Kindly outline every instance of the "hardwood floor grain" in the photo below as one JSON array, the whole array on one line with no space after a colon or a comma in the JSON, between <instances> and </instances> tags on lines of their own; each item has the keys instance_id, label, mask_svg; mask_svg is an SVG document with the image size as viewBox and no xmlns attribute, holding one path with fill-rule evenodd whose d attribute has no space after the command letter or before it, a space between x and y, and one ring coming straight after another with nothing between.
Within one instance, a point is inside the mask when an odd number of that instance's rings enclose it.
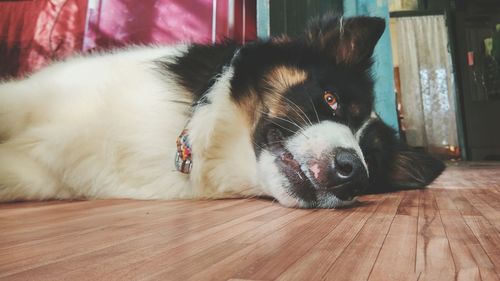
<instances>
[{"instance_id":1,"label":"hardwood floor grain","mask_svg":"<svg viewBox=\"0 0 500 281\"><path fill-rule=\"evenodd\" d=\"M184 201L145 201L121 200L30 202L0 204L0 280L255 280L484 280L500 280L500 164L462 163L451 165L443 175L427 189L377 195L361 196L359 205L353 208L333 210L305 210L285 208L272 201L263 199L247 199Z\"/></svg>"}]
</instances>

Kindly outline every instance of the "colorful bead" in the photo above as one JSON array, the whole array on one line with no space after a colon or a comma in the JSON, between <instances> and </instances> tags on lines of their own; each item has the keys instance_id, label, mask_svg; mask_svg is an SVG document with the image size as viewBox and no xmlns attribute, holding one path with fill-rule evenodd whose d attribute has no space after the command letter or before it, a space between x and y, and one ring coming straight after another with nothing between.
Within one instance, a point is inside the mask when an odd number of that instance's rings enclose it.
<instances>
[{"instance_id":1,"label":"colorful bead","mask_svg":"<svg viewBox=\"0 0 500 281\"><path fill-rule=\"evenodd\" d=\"M188 130L184 129L179 136L176 141L177 147L177 151L175 159L175 164L177 170L183 173L189 174L192 168L191 149L188 139Z\"/></svg>"}]
</instances>

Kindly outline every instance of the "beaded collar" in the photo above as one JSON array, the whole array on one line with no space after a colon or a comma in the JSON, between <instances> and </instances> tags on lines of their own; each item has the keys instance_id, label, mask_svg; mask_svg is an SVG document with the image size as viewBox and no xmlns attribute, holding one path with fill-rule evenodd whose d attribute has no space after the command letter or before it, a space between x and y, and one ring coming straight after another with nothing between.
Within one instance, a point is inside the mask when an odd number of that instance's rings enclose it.
<instances>
[{"instance_id":1,"label":"beaded collar","mask_svg":"<svg viewBox=\"0 0 500 281\"><path fill-rule=\"evenodd\" d=\"M191 146L188 139L188 130L184 129L178 137L176 142L177 146L177 150L175 158L175 163L176 169L180 172L187 174L191 173L192 165L192 161Z\"/></svg>"},{"instance_id":2,"label":"beaded collar","mask_svg":"<svg viewBox=\"0 0 500 281\"><path fill-rule=\"evenodd\" d=\"M193 163L192 158L192 150L191 145L189 142L188 133L188 129L185 127L178 137L176 141L177 149L175 159L175 165L177 170L182 173L187 174L191 173ZM210 85L205 92L198 101L193 104L192 109L192 114L200 106L207 103L207 98L206 94L217 80L217 78L221 73L217 73L210 81ZM231 60L228 65L232 65L234 60L240 53L239 47L235 52ZM224 71L225 67L223 67L222 72Z\"/></svg>"}]
</instances>

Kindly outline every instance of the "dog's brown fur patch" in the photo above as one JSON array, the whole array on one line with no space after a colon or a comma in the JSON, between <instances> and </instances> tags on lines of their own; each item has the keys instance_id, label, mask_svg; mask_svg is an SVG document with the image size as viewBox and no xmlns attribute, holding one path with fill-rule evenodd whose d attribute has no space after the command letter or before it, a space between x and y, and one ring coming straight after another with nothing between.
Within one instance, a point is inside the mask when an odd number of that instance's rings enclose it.
<instances>
[{"instance_id":1,"label":"dog's brown fur patch","mask_svg":"<svg viewBox=\"0 0 500 281\"><path fill-rule=\"evenodd\" d=\"M265 100L264 102L268 107L268 113L270 117L285 116L288 111L284 105L289 104L289 103L284 96L289 89L306 81L309 75L303 70L288 66L278 66L270 71L266 76L266 80L265 81L268 92L265 96Z\"/></svg>"},{"instance_id":2,"label":"dog's brown fur patch","mask_svg":"<svg viewBox=\"0 0 500 281\"><path fill-rule=\"evenodd\" d=\"M289 66L277 66L269 71L265 76L263 83L264 88L264 92L260 97L253 89L249 89L250 93L244 98L239 100L238 104L248 117L249 122L252 128L256 127L260 115L265 112L271 118L280 116L295 115L300 115L300 110L297 105L291 105L289 101L284 96L289 89L304 82L308 78L308 74L303 70Z\"/></svg>"},{"instance_id":3,"label":"dog's brown fur patch","mask_svg":"<svg viewBox=\"0 0 500 281\"><path fill-rule=\"evenodd\" d=\"M266 74L265 84L266 92L263 102L265 106L264 111L268 118L272 118L281 119L287 123L294 124L297 128L311 122L300 106L294 103L286 97L287 92L293 87L304 83L308 78L308 73L304 70L289 66L279 66L274 68Z\"/></svg>"}]
</instances>

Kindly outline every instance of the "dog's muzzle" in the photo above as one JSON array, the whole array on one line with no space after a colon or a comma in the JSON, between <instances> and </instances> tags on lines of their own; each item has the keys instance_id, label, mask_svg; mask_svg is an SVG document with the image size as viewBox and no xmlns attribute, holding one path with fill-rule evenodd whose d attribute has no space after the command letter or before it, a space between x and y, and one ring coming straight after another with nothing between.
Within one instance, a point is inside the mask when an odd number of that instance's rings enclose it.
<instances>
[{"instance_id":1,"label":"dog's muzzle","mask_svg":"<svg viewBox=\"0 0 500 281\"><path fill-rule=\"evenodd\" d=\"M332 153L333 157L331 156L310 160L308 164L309 172L313 181L316 183L320 190L334 194L337 197L342 200L350 200L354 197L361 194L366 189L368 181L368 176L362 161L353 149L345 148L337 148Z\"/></svg>"}]
</instances>

